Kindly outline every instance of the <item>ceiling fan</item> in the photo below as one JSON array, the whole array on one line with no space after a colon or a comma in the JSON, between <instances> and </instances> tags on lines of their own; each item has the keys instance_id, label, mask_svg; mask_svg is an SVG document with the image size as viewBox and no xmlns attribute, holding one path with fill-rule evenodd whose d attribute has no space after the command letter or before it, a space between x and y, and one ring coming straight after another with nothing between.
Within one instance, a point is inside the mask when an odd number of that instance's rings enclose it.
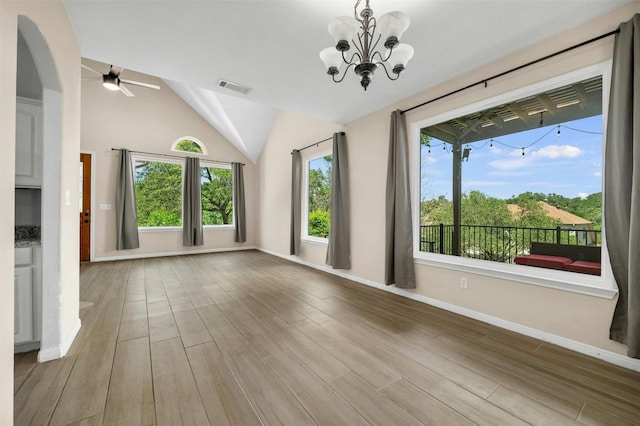
<instances>
[{"instance_id":1,"label":"ceiling fan","mask_svg":"<svg viewBox=\"0 0 640 426\"><path fill-rule=\"evenodd\" d=\"M102 75L99 77L84 77L87 78L96 79L101 78L103 86L107 89L113 91L120 91L127 96L131 97L135 96L124 84L160 90L159 86L147 83L125 79L119 77L124 70L124 68L111 65L108 73L104 74L86 65L81 64L82 68L86 69L96 74Z\"/></svg>"}]
</instances>

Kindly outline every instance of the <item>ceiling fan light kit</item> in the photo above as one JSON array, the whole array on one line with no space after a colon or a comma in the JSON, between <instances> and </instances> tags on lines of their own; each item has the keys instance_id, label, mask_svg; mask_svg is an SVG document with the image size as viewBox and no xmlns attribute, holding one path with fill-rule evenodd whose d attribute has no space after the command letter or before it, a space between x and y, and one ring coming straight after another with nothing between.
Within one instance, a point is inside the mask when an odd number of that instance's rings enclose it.
<instances>
[{"instance_id":1,"label":"ceiling fan light kit","mask_svg":"<svg viewBox=\"0 0 640 426\"><path fill-rule=\"evenodd\" d=\"M366 90L376 69L381 66L390 80L397 80L401 72L405 70L407 63L414 55L414 48L407 44L401 44L399 40L410 24L410 17L403 12L395 11L387 13L376 20L367 0L364 8L358 14L358 10L361 0L357 0L354 9L354 17L342 16L333 19L328 26L328 31L333 37L336 45L322 50L319 55L334 82L339 83L343 81L348 70L353 66L355 73L360 77L362 87ZM348 64L341 78L337 78L342 64ZM356 50L349 59L347 53L352 47ZM381 48L385 48L384 54Z\"/></svg>"},{"instance_id":2,"label":"ceiling fan light kit","mask_svg":"<svg viewBox=\"0 0 640 426\"><path fill-rule=\"evenodd\" d=\"M103 87L104 87L109 90L114 91L118 91L120 90L118 77L110 73L106 75L103 75Z\"/></svg>"},{"instance_id":3,"label":"ceiling fan light kit","mask_svg":"<svg viewBox=\"0 0 640 426\"><path fill-rule=\"evenodd\" d=\"M156 85L132 80L122 79L120 76L124 69L120 67L115 67L111 65L108 73L104 74L82 63L81 67L101 76L102 77L87 77L93 79L101 78L103 87L111 91L119 91L129 97L136 96L123 84L125 84L148 88L156 90L160 90L160 87Z\"/></svg>"}]
</instances>

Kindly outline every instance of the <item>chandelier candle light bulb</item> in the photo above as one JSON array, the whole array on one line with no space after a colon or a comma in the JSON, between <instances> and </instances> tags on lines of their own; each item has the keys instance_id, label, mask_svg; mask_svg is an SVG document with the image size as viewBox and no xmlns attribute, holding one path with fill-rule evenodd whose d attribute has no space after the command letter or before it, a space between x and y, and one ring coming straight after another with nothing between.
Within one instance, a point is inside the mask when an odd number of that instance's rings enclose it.
<instances>
[{"instance_id":1,"label":"chandelier candle light bulb","mask_svg":"<svg viewBox=\"0 0 640 426\"><path fill-rule=\"evenodd\" d=\"M336 83L343 81L349 68L353 67L356 74L360 77L362 87L366 90L378 66L382 67L390 80L397 80L415 51L410 45L400 44L399 40L410 24L410 16L398 11L390 12L381 16L378 21L373 16L373 11L369 6L369 0L366 0L366 5L358 15L358 10L361 0L357 0L354 9L354 17L343 16L333 19L328 26L329 33L333 36L336 46L324 49L320 53L320 58L324 63L328 73ZM337 79L342 63L348 64L341 78ZM349 58L347 52L352 48L356 49ZM391 75L387 68L387 64L391 69ZM383 46L387 50L382 53Z\"/></svg>"}]
</instances>

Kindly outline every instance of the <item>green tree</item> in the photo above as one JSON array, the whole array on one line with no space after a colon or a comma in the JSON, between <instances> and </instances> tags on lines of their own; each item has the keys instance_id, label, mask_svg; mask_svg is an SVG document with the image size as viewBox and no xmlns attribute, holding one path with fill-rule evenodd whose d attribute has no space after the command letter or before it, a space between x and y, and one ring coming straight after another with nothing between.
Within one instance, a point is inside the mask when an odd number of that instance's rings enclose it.
<instances>
[{"instance_id":1,"label":"green tree","mask_svg":"<svg viewBox=\"0 0 640 426\"><path fill-rule=\"evenodd\" d=\"M177 143L175 147L176 150L181 151L188 152L203 153L203 149L202 148L199 144L192 140L186 139L184 139Z\"/></svg>"},{"instance_id":2,"label":"green tree","mask_svg":"<svg viewBox=\"0 0 640 426\"><path fill-rule=\"evenodd\" d=\"M308 235L317 237L328 238L330 227L331 178L332 166L332 156L325 156L320 159L312 160L309 165L309 180L308 184L309 188L308 199L309 203L308 210Z\"/></svg>"},{"instance_id":3,"label":"green tree","mask_svg":"<svg viewBox=\"0 0 640 426\"><path fill-rule=\"evenodd\" d=\"M314 211L309 211L308 222L309 227L308 231L308 235L313 236L324 238L328 238L330 231L330 215L328 211L316 210Z\"/></svg>"},{"instance_id":4,"label":"green tree","mask_svg":"<svg viewBox=\"0 0 640 426\"><path fill-rule=\"evenodd\" d=\"M135 181L136 203L138 222L138 226L180 226L182 221L181 202L182 170L179 164L159 162L138 162L136 164Z\"/></svg>"},{"instance_id":5,"label":"green tree","mask_svg":"<svg viewBox=\"0 0 640 426\"><path fill-rule=\"evenodd\" d=\"M201 167L201 187L202 199L203 221L203 225L216 225L232 223L232 213L233 209L232 194L232 174L230 169L210 167Z\"/></svg>"},{"instance_id":6,"label":"green tree","mask_svg":"<svg viewBox=\"0 0 640 426\"><path fill-rule=\"evenodd\" d=\"M467 193L463 193L461 202L462 210L462 223L466 225L482 225L505 226L513 226L513 216L509 210L506 202L503 200L487 196L484 193L474 190Z\"/></svg>"},{"instance_id":7,"label":"green tree","mask_svg":"<svg viewBox=\"0 0 640 426\"><path fill-rule=\"evenodd\" d=\"M452 202L446 199L445 195L441 195L436 199L431 199L422 201L420 207L421 224L425 224L453 224Z\"/></svg>"}]
</instances>

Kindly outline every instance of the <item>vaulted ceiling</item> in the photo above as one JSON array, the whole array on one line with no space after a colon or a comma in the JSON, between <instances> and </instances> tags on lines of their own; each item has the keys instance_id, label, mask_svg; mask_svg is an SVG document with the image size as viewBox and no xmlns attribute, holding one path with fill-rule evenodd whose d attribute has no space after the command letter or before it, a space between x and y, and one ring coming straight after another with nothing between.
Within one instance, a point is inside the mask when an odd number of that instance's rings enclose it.
<instances>
[{"instance_id":1,"label":"vaulted ceiling","mask_svg":"<svg viewBox=\"0 0 640 426\"><path fill-rule=\"evenodd\" d=\"M82 56L162 78L187 102L254 162L259 156L277 109L284 109L335 123L347 123L418 92L567 30L621 6L632 0L566 0L553 2L541 0L407 0L403 1L369 0L376 16L399 9L410 15L412 23L401 40L415 47L415 55L398 81L389 81L383 73L377 73L367 91L363 91L355 75L348 75L340 85L332 82L318 56L319 51L334 44L326 26L333 17L353 14L354 0L202 1L115 1L65 0L65 5L80 46ZM251 87L249 94L241 94L215 86L220 78Z\"/></svg>"}]
</instances>

